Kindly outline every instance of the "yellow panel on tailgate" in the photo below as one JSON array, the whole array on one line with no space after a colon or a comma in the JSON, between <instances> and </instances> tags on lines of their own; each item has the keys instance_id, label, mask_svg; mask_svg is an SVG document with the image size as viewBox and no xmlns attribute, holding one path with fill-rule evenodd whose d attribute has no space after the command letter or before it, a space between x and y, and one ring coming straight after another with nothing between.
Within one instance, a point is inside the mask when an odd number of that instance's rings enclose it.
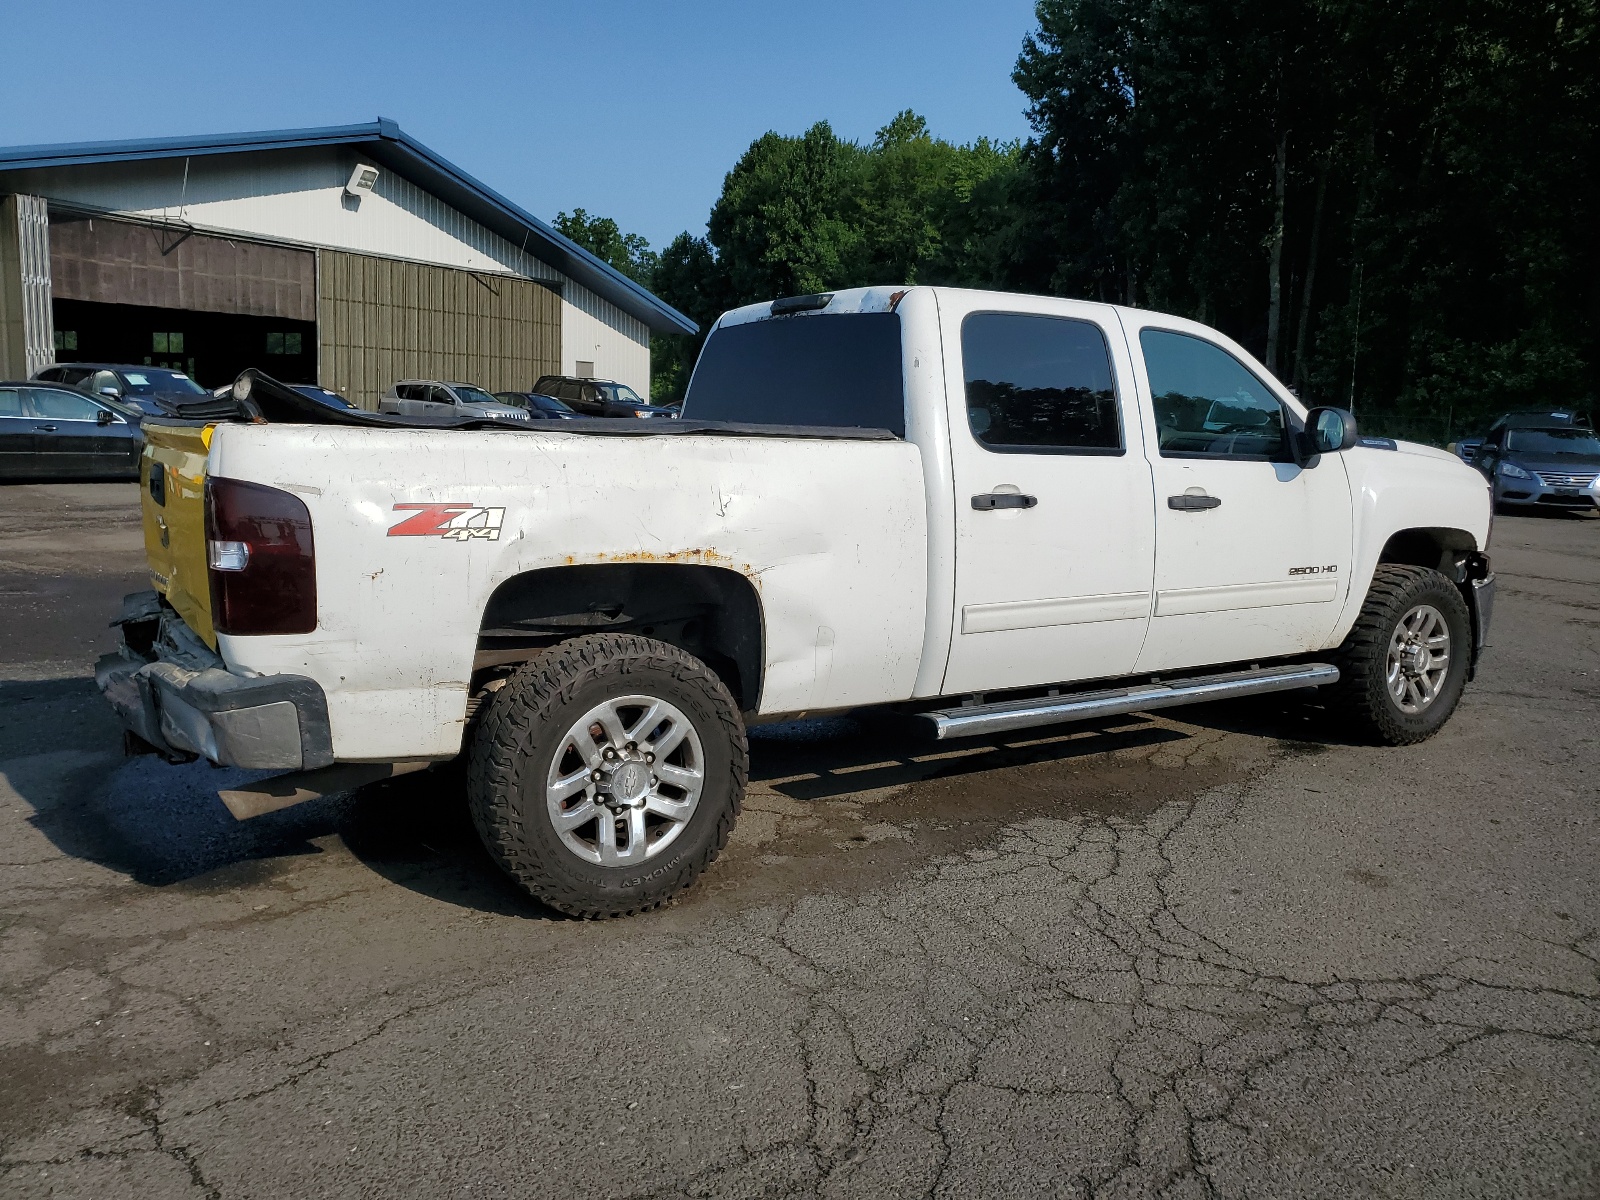
<instances>
[{"instance_id":1,"label":"yellow panel on tailgate","mask_svg":"<svg viewBox=\"0 0 1600 1200\"><path fill-rule=\"evenodd\" d=\"M194 632L214 649L217 644L212 618L206 553L204 495L207 456L214 426L146 419L143 424L145 443L141 463L143 528L148 566L155 586Z\"/></svg>"}]
</instances>

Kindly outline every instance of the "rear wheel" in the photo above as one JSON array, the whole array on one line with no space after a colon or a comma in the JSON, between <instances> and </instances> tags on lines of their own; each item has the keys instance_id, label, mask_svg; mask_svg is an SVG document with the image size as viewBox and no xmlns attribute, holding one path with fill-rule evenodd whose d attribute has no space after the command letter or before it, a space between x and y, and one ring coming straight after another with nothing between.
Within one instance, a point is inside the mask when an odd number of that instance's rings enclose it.
<instances>
[{"instance_id":1,"label":"rear wheel","mask_svg":"<svg viewBox=\"0 0 1600 1200\"><path fill-rule=\"evenodd\" d=\"M1380 564L1362 610L1336 657L1342 675L1330 698L1333 707L1360 736L1382 744L1397 745L1419 742L1439 731L1452 714L1464 690L1471 651L1471 623L1465 601L1453 583L1438 571L1404 564Z\"/></svg>"},{"instance_id":2,"label":"rear wheel","mask_svg":"<svg viewBox=\"0 0 1600 1200\"><path fill-rule=\"evenodd\" d=\"M564 643L519 670L494 696L475 732L469 756L469 801L475 826L494 859L529 893L559 911L583 917L620 916L658 906L691 884L724 848L741 807L747 772L747 744L737 706L717 676L699 660L669 645L633 635L599 635Z\"/></svg>"}]
</instances>

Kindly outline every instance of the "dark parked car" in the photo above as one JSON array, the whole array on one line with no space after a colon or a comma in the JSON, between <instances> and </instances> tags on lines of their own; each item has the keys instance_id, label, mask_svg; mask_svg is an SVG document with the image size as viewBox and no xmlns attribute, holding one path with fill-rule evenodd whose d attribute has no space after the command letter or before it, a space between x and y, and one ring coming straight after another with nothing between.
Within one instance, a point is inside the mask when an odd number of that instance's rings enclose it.
<instances>
[{"instance_id":1,"label":"dark parked car","mask_svg":"<svg viewBox=\"0 0 1600 1200\"><path fill-rule=\"evenodd\" d=\"M313 385L287 385L294 391L311 399L335 409L348 410L358 408L355 404L335 391Z\"/></svg>"},{"instance_id":2,"label":"dark parked car","mask_svg":"<svg viewBox=\"0 0 1600 1200\"><path fill-rule=\"evenodd\" d=\"M0 479L137 478L143 442L139 416L66 386L35 381L0 382Z\"/></svg>"},{"instance_id":3,"label":"dark parked car","mask_svg":"<svg viewBox=\"0 0 1600 1200\"><path fill-rule=\"evenodd\" d=\"M610 380L554 376L543 376L535 383L532 392L559 399L581 415L611 417L650 417L670 418L677 415L674 411L652 405L630 387Z\"/></svg>"},{"instance_id":4,"label":"dark parked car","mask_svg":"<svg viewBox=\"0 0 1600 1200\"><path fill-rule=\"evenodd\" d=\"M127 364L59 363L36 372L34 380L68 385L99 399L117 400L148 415L162 415L157 400L167 395L180 402L192 402L194 396L207 394L205 389L184 373L164 368Z\"/></svg>"},{"instance_id":5,"label":"dark parked car","mask_svg":"<svg viewBox=\"0 0 1600 1200\"><path fill-rule=\"evenodd\" d=\"M1509 412L1496 420L1470 460L1491 482L1495 506L1552 506L1584 509L1600 504L1596 483L1600 472L1600 440L1589 423L1576 413L1559 411Z\"/></svg>"},{"instance_id":6,"label":"dark parked car","mask_svg":"<svg viewBox=\"0 0 1600 1200\"><path fill-rule=\"evenodd\" d=\"M534 392L495 392L495 399L503 403L524 408L532 419L567 420L582 418L570 406L555 397Z\"/></svg>"}]
</instances>

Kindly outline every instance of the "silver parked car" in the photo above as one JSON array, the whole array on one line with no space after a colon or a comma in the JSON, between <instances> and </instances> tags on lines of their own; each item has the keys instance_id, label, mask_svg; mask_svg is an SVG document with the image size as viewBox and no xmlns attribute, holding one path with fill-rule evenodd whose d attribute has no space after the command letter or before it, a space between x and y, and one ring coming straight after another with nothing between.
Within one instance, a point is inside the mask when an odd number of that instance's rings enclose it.
<instances>
[{"instance_id":1,"label":"silver parked car","mask_svg":"<svg viewBox=\"0 0 1600 1200\"><path fill-rule=\"evenodd\" d=\"M379 402L379 412L419 417L495 418L529 420L527 410L500 401L481 387L463 383L419 380L397 382Z\"/></svg>"}]
</instances>

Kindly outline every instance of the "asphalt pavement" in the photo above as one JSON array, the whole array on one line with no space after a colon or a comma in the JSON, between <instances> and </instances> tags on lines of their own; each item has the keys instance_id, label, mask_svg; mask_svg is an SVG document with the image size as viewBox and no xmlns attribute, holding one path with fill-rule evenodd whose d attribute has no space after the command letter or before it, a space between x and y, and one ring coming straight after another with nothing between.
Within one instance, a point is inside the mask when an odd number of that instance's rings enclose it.
<instances>
[{"instance_id":1,"label":"asphalt pavement","mask_svg":"<svg viewBox=\"0 0 1600 1200\"><path fill-rule=\"evenodd\" d=\"M243 773L126 758L89 675L122 591L145 587L133 484L0 488L8 516L0 539L0 971L0 1192L9 1197L609 1196L1592 1197L1600 1193L1600 517L1499 517L1491 549L1501 585L1490 650L1455 719L1431 742L1398 750L1345 744L1310 699L1274 697L950 747L842 719L755 732L751 796L728 852L687 896L662 912L605 924L566 920L529 902L496 875L465 818L458 774L441 769L237 824L214 795Z\"/></svg>"}]
</instances>

